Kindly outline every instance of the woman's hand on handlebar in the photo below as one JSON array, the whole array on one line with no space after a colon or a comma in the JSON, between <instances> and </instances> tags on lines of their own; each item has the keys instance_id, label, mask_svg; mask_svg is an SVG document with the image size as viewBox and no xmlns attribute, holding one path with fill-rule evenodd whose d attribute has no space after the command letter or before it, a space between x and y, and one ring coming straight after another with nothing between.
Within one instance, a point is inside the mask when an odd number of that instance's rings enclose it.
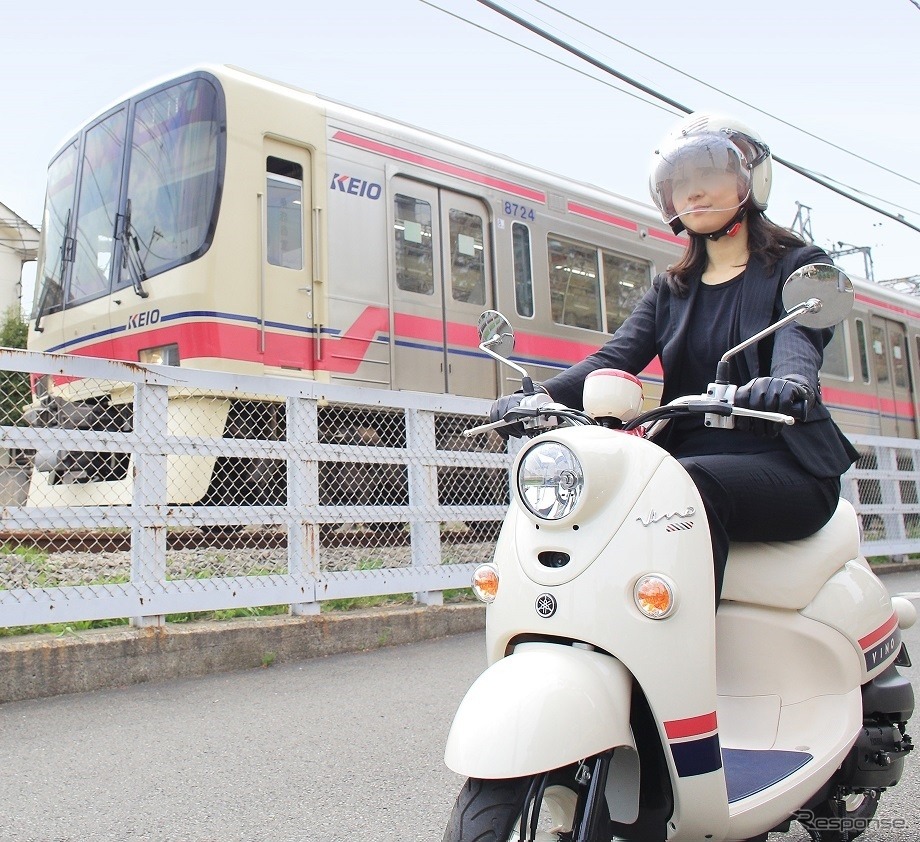
<instances>
[{"instance_id":1,"label":"woman's hand on handlebar","mask_svg":"<svg viewBox=\"0 0 920 842\"><path fill-rule=\"evenodd\" d=\"M542 387L537 386L537 393L533 395L525 395L520 391L500 398L493 402L489 414L490 422L494 423L502 420L510 413L519 408L533 409L552 400ZM523 421L513 421L501 427L496 428L495 432L505 441L510 437L523 437L525 433Z\"/></svg>"},{"instance_id":2,"label":"woman's hand on handlebar","mask_svg":"<svg viewBox=\"0 0 920 842\"><path fill-rule=\"evenodd\" d=\"M738 388L734 397L734 406L768 412L776 412L791 416L799 420L805 420L810 409L815 403L815 395L805 378L797 375L790 375L786 378L764 377L754 378L748 383ZM780 426L769 422L737 416L735 420L735 429L748 429L758 434L772 436L778 434Z\"/></svg>"}]
</instances>

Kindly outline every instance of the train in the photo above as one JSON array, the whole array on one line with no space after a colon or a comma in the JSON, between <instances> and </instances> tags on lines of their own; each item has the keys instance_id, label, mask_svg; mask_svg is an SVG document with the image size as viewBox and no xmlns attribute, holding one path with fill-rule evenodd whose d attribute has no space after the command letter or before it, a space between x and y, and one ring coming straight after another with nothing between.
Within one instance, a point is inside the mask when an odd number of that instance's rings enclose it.
<instances>
[{"instance_id":1,"label":"train","mask_svg":"<svg viewBox=\"0 0 920 842\"><path fill-rule=\"evenodd\" d=\"M515 359L543 380L595 350L622 322L656 275L681 255L684 246L650 206L232 66L202 66L133 93L86 121L50 162L28 347L34 350L370 387L491 398L520 386L477 349L476 318L486 308L504 311L516 329ZM907 437L917 436L920 306L910 297L856 278L857 306L827 349L822 374L824 399L844 431ZM130 501L128 457L62 452L35 465L29 498L71 505ZM46 380L37 386L29 423L111 430L131 429L131 394L95 384ZM231 437L283 436L283 404L256 395L172 395L169 408L188 430ZM176 503L276 503L284 493L253 466L192 458L171 464L170 499ZM328 416L326 436L379 443L386 438L386 418L369 424L342 412ZM650 403L660 397L661 371L656 361L642 374Z\"/></svg>"}]
</instances>

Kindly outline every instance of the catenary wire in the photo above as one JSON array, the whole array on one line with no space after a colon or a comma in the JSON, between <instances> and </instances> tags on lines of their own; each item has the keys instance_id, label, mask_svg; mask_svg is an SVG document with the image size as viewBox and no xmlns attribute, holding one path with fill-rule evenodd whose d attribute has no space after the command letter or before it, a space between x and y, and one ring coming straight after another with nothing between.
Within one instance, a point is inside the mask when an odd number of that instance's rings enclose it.
<instances>
[{"instance_id":1,"label":"catenary wire","mask_svg":"<svg viewBox=\"0 0 920 842\"><path fill-rule=\"evenodd\" d=\"M661 98L673 105L673 109L666 108L568 64L492 30L484 26L426 0L419 0L424 4L464 23L570 70L648 105L676 116L680 113L691 113L690 109L627 77L577 51L579 56L655 97ZM869 209L887 216L915 230L920 230L904 220L900 215L895 216L846 192L846 190L875 200L907 213L920 215L920 211L900 205L892 201L860 189L823 174L797 167L774 154L773 159L791 169L842 196L863 205ZM567 46L570 51L576 51Z\"/></svg>"},{"instance_id":2,"label":"catenary wire","mask_svg":"<svg viewBox=\"0 0 920 842\"><path fill-rule=\"evenodd\" d=\"M533 0L538 4L622 46L719 94L752 110L861 161L920 187L920 181L914 179L839 145L828 139L824 138L735 96L640 49L573 16L543 0Z\"/></svg>"},{"instance_id":3,"label":"catenary wire","mask_svg":"<svg viewBox=\"0 0 920 842\"><path fill-rule=\"evenodd\" d=\"M687 114L691 114L693 110L666 95L631 78L525 19L489 0L475 0L483 5L598 68ZM773 160L791 170L837 194L920 233L920 227L907 220L900 214L895 214L868 202L838 187L808 170L773 153Z\"/></svg>"},{"instance_id":4,"label":"catenary wire","mask_svg":"<svg viewBox=\"0 0 920 842\"><path fill-rule=\"evenodd\" d=\"M636 100L673 115L675 112L656 103L648 100L618 86L606 81L526 45L492 30L427 0L418 0L423 4L515 46L523 49L541 58L545 59L608 87Z\"/></svg>"}]
</instances>

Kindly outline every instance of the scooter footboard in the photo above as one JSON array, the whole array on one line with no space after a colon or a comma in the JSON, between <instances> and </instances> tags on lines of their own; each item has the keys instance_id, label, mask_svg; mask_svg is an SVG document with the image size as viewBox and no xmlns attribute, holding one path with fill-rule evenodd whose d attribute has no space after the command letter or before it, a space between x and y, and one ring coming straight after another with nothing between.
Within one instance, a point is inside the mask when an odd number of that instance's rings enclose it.
<instances>
[{"instance_id":1,"label":"scooter footboard","mask_svg":"<svg viewBox=\"0 0 920 842\"><path fill-rule=\"evenodd\" d=\"M491 665L470 687L455 716L445 750L445 764L456 773L473 778L513 778L562 767L615 746L636 747L629 723L632 677L623 664L611 656L576 647L547 643L530 643L518 645L512 654Z\"/></svg>"}]
</instances>

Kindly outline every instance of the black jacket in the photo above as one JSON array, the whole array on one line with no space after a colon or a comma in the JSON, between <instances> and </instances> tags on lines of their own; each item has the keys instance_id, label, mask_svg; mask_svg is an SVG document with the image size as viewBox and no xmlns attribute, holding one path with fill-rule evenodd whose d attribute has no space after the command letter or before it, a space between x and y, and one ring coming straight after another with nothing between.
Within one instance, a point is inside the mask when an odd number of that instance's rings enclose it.
<instances>
[{"instance_id":1,"label":"black jacket","mask_svg":"<svg viewBox=\"0 0 920 842\"><path fill-rule=\"evenodd\" d=\"M584 379L588 373L599 368L618 368L637 375L658 355L664 374L663 404L679 396L674 393L686 345L686 335L700 278L691 279L689 294L682 298L671 293L665 274L660 274L629 317L606 344L596 352L543 384L553 399L576 408L581 408ZM819 399L809 413L807 421L783 428L781 434L786 445L805 470L817 477L839 477L859 455L838 429L820 398L818 375L824 348L834 334L832 329L814 330L792 323L766 339L735 356L732 361L732 382L741 385L756 377L769 375L779 377L795 374L806 377ZM732 345L738 344L779 319L785 312L781 299L782 283L796 269L808 263L832 263L826 253L813 245L788 250L769 272L758 258L751 257L743 279L738 321L731 326Z\"/></svg>"}]
</instances>

